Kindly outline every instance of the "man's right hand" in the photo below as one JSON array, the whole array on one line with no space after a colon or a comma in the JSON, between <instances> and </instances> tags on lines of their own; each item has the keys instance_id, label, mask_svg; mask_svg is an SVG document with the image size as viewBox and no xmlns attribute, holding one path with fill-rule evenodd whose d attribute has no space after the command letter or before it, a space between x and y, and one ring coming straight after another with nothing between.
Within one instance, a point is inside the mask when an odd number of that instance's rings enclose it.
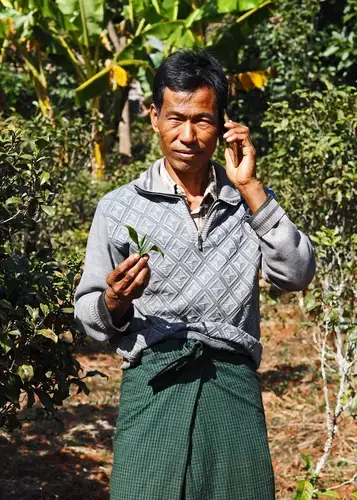
<instances>
[{"instance_id":1,"label":"man's right hand","mask_svg":"<svg viewBox=\"0 0 357 500\"><path fill-rule=\"evenodd\" d=\"M107 307L112 315L114 323L117 323L125 314L129 308L133 300L140 297L149 283L150 275L150 270L148 264L149 256L145 255L140 257L137 253L129 257L117 266L107 277L107 282L108 286L104 296Z\"/></svg>"}]
</instances>

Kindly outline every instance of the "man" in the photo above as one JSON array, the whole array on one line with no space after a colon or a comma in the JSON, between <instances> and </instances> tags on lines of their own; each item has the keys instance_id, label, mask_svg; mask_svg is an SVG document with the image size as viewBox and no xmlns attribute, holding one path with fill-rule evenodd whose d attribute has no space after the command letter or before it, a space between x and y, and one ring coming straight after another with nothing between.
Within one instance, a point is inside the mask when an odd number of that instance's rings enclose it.
<instances>
[{"instance_id":1,"label":"man","mask_svg":"<svg viewBox=\"0 0 357 500\"><path fill-rule=\"evenodd\" d=\"M155 77L151 115L153 130L158 133L164 156L138 179L106 195L99 203L89 236L84 273L76 294L76 317L88 335L98 340L110 339L124 359L119 416L114 441L114 462L111 480L111 500L270 500L274 498L274 483L257 371L261 357L259 334L258 273L261 265L264 278L284 290L298 290L307 287L314 274L315 264L310 242L289 219L270 191L264 188L256 177L255 153L248 128L233 122L223 123L228 91L227 80L218 62L206 52L178 51L163 62ZM228 147L225 155L226 169L210 160L221 134L227 144L238 143L243 157L238 166ZM130 241L126 224L134 226L140 236L163 250L164 256L152 253L139 258L135 244Z\"/></svg>"}]
</instances>

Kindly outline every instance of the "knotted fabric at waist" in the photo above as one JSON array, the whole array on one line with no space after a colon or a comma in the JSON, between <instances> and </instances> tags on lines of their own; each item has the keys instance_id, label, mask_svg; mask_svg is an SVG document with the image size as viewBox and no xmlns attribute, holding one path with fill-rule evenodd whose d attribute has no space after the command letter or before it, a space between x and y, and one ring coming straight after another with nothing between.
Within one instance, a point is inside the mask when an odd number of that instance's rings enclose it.
<instances>
[{"instance_id":1,"label":"knotted fabric at waist","mask_svg":"<svg viewBox=\"0 0 357 500\"><path fill-rule=\"evenodd\" d=\"M191 371L193 375L202 376L205 367L214 366L214 360L234 364L244 364L256 371L255 365L253 361L248 355L215 349L207 345L200 341L191 339L186 341L178 340L171 340L160 343L156 345L156 350L161 348L167 352L167 348L171 344L179 343L180 347L184 344L184 350L180 349L176 358L161 369L148 381L148 385L152 387L155 392L159 391L175 382L181 374Z\"/></svg>"}]
</instances>

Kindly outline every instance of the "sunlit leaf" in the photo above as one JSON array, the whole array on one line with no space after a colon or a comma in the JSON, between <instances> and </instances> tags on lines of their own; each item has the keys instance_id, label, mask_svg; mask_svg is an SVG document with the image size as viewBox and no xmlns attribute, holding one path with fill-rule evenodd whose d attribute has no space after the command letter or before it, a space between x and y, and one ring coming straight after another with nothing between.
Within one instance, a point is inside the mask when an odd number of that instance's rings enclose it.
<instances>
[{"instance_id":1,"label":"sunlit leaf","mask_svg":"<svg viewBox=\"0 0 357 500\"><path fill-rule=\"evenodd\" d=\"M103 28L104 16L104 7L105 3L104 0L57 0L56 2L63 14L71 20L77 16L80 21L80 25L83 31L87 31L87 35L89 38L93 36L99 35Z\"/></svg>"},{"instance_id":2,"label":"sunlit leaf","mask_svg":"<svg viewBox=\"0 0 357 500\"><path fill-rule=\"evenodd\" d=\"M6 353L7 353L12 349L13 345L14 345L12 340L9 337L5 336L1 336L3 337L0 337L0 345L5 352Z\"/></svg>"},{"instance_id":3,"label":"sunlit leaf","mask_svg":"<svg viewBox=\"0 0 357 500\"><path fill-rule=\"evenodd\" d=\"M311 500L313 495L313 486L309 481L305 480L306 481L302 480L297 482L297 489L296 494L294 498L294 500Z\"/></svg>"},{"instance_id":4,"label":"sunlit leaf","mask_svg":"<svg viewBox=\"0 0 357 500\"><path fill-rule=\"evenodd\" d=\"M154 245L149 248L145 250L145 253L150 253L148 252L154 251L160 253L164 258L164 254L163 251L156 245Z\"/></svg>"},{"instance_id":5,"label":"sunlit leaf","mask_svg":"<svg viewBox=\"0 0 357 500\"><path fill-rule=\"evenodd\" d=\"M139 250L142 250L144 247L145 242L147 237L146 233L141 239L139 245Z\"/></svg>"},{"instance_id":6,"label":"sunlit leaf","mask_svg":"<svg viewBox=\"0 0 357 500\"><path fill-rule=\"evenodd\" d=\"M47 182L50 178L50 174L47 172L43 172L40 177L40 184L41 186Z\"/></svg>"},{"instance_id":7,"label":"sunlit leaf","mask_svg":"<svg viewBox=\"0 0 357 500\"><path fill-rule=\"evenodd\" d=\"M44 212L48 215L52 217L54 216L56 212L54 207L46 205L42 205L41 207Z\"/></svg>"},{"instance_id":8,"label":"sunlit leaf","mask_svg":"<svg viewBox=\"0 0 357 500\"><path fill-rule=\"evenodd\" d=\"M331 490L327 490L323 491L324 490L320 490L316 492L318 498L330 498L341 499L341 496L336 492Z\"/></svg>"},{"instance_id":9,"label":"sunlit leaf","mask_svg":"<svg viewBox=\"0 0 357 500\"><path fill-rule=\"evenodd\" d=\"M304 454L302 454L301 457L304 461L306 465L306 469L309 470L312 468L312 461L310 457Z\"/></svg>"},{"instance_id":10,"label":"sunlit leaf","mask_svg":"<svg viewBox=\"0 0 357 500\"><path fill-rule=\"evenodd\" d=\"M273 75L270 70L264 70L262 71L251 71L237 74L236 77L238 81L238 87L247 92L255 88L260 88L267 85L268 77Z\"/></svg>"},{"instance_id":11,"label":"sunlit leaf","mask_svg":"<svg viewBox=\"0 0 357 500\"><path fill-rule=\"evenodd\" d=\"M138 235L136 231L132 226L128 225L124 225L128 230L130 237L133 241L138 247L139 249L139 240Z\"/></svg>"},{"instance_id":12,"label":"sunlit leaf","mask_svg":"<svg viewBox=\"0 0 357 500\"><path fill-rule=\"evenodd\" d=\"M26 381L30 381L33 378L34 374L34 369L32 365L31 365L24 364L19 366L17 372L23 382L26 380Z\"/></svg>"},{"instance_id":13,"label":"sunlit leaf","mask_svg":"<svg viewBox=\"0 0 357 500\"><path fill-rule=\"evenodd\" d=\"M261 2L261 0L217 0L218 13L230 13L236 11L241 12L252 9L258 6Z\"/></svg>"},{"instance_id":14,"label":"sunlit leaf","mask_svg":"<svg viewBox=\"0 0 357 500\"><path fill-rule=\"evenodd\" d=\"M58 341L58 337L53 330L49 329L42 329L37 331L37 335L41 335L52 340L53 342L57 343Z\"/></svg>"},{"instance_id":15,"label":"sunlit leaf","mask_svg":"<svg viewBox=\"0 0 357 500\"><path fill-rule=\"evenodd\" d=\"M113 78L117 85L122 86L127 85L128 80L126 71L117 64L110 64L100 71L84 82L78 87L75 90L75 100L77 105L81 105L90 99L101 95L110 88L110 80Z\"/></svg>"},{"instance_id":16,"label":"sunlit leaf","mask_svg":"<svg viewBox=\"0 0 357 500\"><path fill-rule=\"evenodd\" d=\"M11 205L9 204L13 204L20 203L21 202L21 198L14 196L12 197L10 197L6 200L5 205L6 206Z\"/></svg>"},{"instance_id":17,"label":"sunlit leaf","mask_svg":"<svg viewBox=\"0 0 357 500\"><path fill-rule=\"evenodd\" d=\"M102 94L109 89L109 73L111 70L111 65L108 65L103 69L80 85L80 86L75 89L75 100L77 105L82 105L88 100Z\"/></svg>"},{"instance_id":18,"label":"sunlit leaf","mask_svg":"<svg viewBox=\"0 0 357 500\"><path fill-rule=\"evenodd\" d=\"M126 86L127 84L128 79L126 71L120 66L117 64L111 66L112 72L112 74L117 84L122 87Z\"/></svg>"}]
</instances>

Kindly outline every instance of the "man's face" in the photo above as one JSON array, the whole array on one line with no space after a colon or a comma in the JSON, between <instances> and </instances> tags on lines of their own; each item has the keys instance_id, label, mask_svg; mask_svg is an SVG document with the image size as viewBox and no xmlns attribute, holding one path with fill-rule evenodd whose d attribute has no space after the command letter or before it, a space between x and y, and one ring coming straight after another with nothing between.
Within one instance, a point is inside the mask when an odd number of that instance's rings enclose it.
<instances>
[{"instance_id":1,"label":"man's face","mask_svg":"<svg viewBox=\"0 0 357 500\"><path fill-rule=\"evenodd\" d=\"M179 91L175 92L166 87L163 96L163 104L159 115L154 105L151 106L151 118L153 129L159 133L161 148L169 164L174 170L184 172L195 172L207 166L210 158L215 151L219 130L219 120L215 92L212 88L205 87L196 90L192 93Z\"/></svg>"}]
</instances>

